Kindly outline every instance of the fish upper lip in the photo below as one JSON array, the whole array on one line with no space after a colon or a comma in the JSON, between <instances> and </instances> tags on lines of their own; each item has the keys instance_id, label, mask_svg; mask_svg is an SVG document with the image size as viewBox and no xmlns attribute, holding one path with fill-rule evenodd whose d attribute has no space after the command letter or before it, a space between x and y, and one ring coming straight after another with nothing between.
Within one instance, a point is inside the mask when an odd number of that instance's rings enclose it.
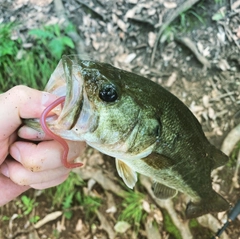
<instances>
[{"instance_id":1,"label":"fish upper lip","mask_svg":"<svg viewBox=\"0 0 240 239\"><path fill-rule=\"evenodd\" d=\"M80 69L76 62L72 61L72 65L64 65L64 61L62 68L66 67L67 69L64 73L66 94L65 102L57 120L56 121L56 126L57 124L59 129L67 130L71 130L74 126L77 121L77 120L81 113L83 102L83 87L84 79L81 73L81 67Z\"/></svg>"}]
</instances>

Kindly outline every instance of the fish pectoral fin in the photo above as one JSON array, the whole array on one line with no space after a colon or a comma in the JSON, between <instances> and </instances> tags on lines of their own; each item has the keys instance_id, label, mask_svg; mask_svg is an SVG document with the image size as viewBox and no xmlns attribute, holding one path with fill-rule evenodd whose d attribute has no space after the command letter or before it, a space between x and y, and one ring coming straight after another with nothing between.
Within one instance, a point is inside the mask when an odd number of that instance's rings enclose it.
<instances>
[{"instance_id":1,"label":"fish pectoral fin","mask_svg":"<svg viewBox=\"0 0 240 239\"><path fill-rule=\"evenodd\" d=\"M120 160L115 158L117 171L119 175L123 180L128 187L132 189L135 185L137 181L137 173L134 171L126 164Z\"/></svg>"},{"instance_id":2,"label":"fish pectoral fin","mask_svg":"<svg viewBox=\"0 0 240 239\"><path fill-rule=\"evenodd\" d=\"M176 196L176 195L178 191L165 185L158 182L154 181L152 185L152 189L154 193L155 196L160 199L168 199Z\"/></svg>"}]
</instances>

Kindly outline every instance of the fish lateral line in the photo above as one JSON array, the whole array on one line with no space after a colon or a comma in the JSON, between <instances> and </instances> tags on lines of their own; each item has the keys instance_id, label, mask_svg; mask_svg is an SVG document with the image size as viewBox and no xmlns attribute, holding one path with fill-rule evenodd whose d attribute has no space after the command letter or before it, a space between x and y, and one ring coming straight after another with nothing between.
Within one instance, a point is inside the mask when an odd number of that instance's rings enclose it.
<instances>
[{"instance_id":1,"label":"fish lateral line","mask_svg":"<svg viewBox=\"0 0 240 239\"><path fill-rule=\"evenodd\" d=\"M63 97L60 97L48 106L45 109L42 113L40 117L40 123L42 128L46 135L55 140L61 144L64 150L63 153L62 158L61 160L63 165L67 168L75 168L83 166L83 164L81 163L70 163L67 161L68 151L69 153L69 148L65 140L51 131L48 126L46 122L46 119L48 115L51 111L52 110L60 104L64 103L65 101L65 96L61 96Z\"/></svg>"}]
</instances>

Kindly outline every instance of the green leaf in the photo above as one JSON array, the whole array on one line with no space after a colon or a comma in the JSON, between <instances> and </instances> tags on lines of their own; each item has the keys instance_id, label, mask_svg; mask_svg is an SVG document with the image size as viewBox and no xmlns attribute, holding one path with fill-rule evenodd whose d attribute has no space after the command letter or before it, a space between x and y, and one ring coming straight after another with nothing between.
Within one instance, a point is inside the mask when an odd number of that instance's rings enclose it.
<instances>
[{"instance_id":1,"label":"green leaf","mask_svg":"<svg viewBox=\"0 0 240 239\"><path fill-rule=\"evenodd\" d=\"M190 13L196 17L203 25L204 23L204 21L201 16L200 16L196 13L193 11L189 11L189 13Z\"/></svg>"},{"instance_id":2,"label":"green leaf","mask_svg":"<svg viewBox=\"0 0 240 239\"><path fill-rule=\"evenodd\" d=\"M217 21L218 21L224 18L225 17L225 13L223 12L218 12L214 14L212 18L212 20Z\"/></svg>"},{"instance_id":3,"label":"green leaf","mask_svg":"<svg viewBox=\"0 0 240 239\"><path fill-rule=\"evenodd\" d=\"M66 211L65 213L64 211L64 215L67 219L71 219L73 214L73 212L71 211Z\"/></svg>"},{"instance_id":4,"label":"green leaf","mask_svg":"<svg viewBox=\"0 0 240 239\"><path fill-rule=\"evenodd\" d=\"M127 222L123 221L119 221L115 224L114 229L115 231L119 233L124 233L132 226Z\"/></svg>"},{"instance_id":5,"label":"green leaf","mask_svg":"<svg viewBox=\"0 0 240 239\"><path fill-rule=\"evenodd\" d=\"M48 45L50 51L53 57L54 56L56 58L60 58L62 55L64 49L64 45L62 41L60 40L62 39L56 38L52 40L51 40L49 44Z\"/></svg>"},{"instance_id":6,"label":"green leaf","mask_svg":"<svg viewBox=\"0 0 240 239\"><path fill-rule=\"evenodd\" d=\"M31 218L28 220L32 223L35 223L39 221L40 217L39 216L35 216Z\"/></svg>"},{"instance_id":7,"label":"green leaf","mask_svg":"<svg viewBox=\"0 0 240 239\"><path fill-rule=\"evenodd\" d=\"M25 195L24 194L21 198L22 201L25 206L28 206L30 204L31 200L30 198L29 198Z\"/></svg>"},{"instance_id":8,"label":"green leaf","mask_svg":"<svg viewBox=\"0 0 240 239\"><path fill-rule=\"evenodd\" d=\"M60 29L59 25L55 24L56 25L53 25L54 29L54 33L57 34L55 35L59 37L61 35L60 30Z\"/></svg>"},{"instance_id":9,"label":"green leaf","mask_svg":"<svg viewBox=\"0 0 240 239\"><path fill-rule=\"evenodd\" d=\"M49 31L44 30L40 29L33 29L29 31L28 34L35 36L38 38L43 38L45 39L50 38L50 39L55 37L54 34Z\"/></svg>"},{"instance_id":10,"label":"green leaf","mask_svg":"<svg viewBox=\"0 0 240 239\"><path fill-rule=\"evenodd\" d=\"M64 45L65 45L73 49L74 48L74 44L71 38L67 37L68 36L64 36L62 37L61 38L61 39Z\"/></svg>"},{"instance_id":11,"label":"green leaf","mask_svg":"<svg viewBox=\"0 0 240 239\"><path fill-rule=\"evenodd\" d=\"M74 192L71 193L65 197L65 200L63 202L63 208L65 209L70 208L73 201Z\"/></svg>"}]
</instances>

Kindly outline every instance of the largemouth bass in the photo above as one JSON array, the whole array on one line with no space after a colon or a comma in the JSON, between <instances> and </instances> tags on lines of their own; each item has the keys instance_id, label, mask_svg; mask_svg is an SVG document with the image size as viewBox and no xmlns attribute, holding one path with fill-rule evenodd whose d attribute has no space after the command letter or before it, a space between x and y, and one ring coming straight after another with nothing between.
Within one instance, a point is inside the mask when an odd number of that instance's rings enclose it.
<instances>
[{"instance_id":1,"label":"largemouth bass","mask_svg":"<svg viewBox=\"0 0 240 239\"><path fill-rule=\"evenodd\" d=\"M223 211L229 208L229 203L212 189L211 171L227 162L228 157L219 150L209 143L203 132L202 127L190 110L175 96L159 85L139 75L116 68L109 64L86 60L72 59L64 55L49 81L45 90L60 97L66 96L64 105L57 119L50 119L46 122L51 131L64 139L76 141L86 141L87 144L103 153L115 158L118 173L128 187L133 188L137 181L137 172L153 179L153 190L156 197L163 199L174 197L179 191L190 196L191 200L186 209L186 217L191 218L200 216L207 213ZM41 131L39 120L29 120L26 125Z\"/></svg>"}]
</instances>

